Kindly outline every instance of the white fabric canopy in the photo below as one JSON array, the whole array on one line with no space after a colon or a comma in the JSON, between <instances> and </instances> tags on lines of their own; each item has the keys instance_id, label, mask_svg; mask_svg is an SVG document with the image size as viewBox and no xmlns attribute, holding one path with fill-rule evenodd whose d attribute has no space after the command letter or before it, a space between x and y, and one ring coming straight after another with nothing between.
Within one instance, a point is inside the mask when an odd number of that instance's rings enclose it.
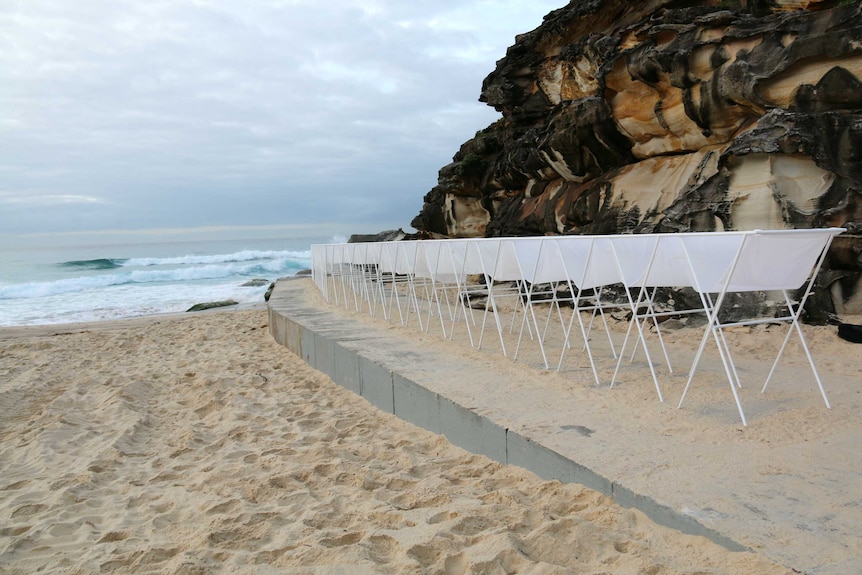
<instances>
[{"instance_id":1,"label":"white fabric canopy","mask_svg":"<svg viewBox=\"0 0 862 575\"><path fill-rule=\"evenodd\" d=\"M541 331L533 303L538 294L536 286L550 284L552 289L541 294L559 308L561 296L555 286L567 286L569 300L579 310L603 310L598 290L611 285L623 285L633 319L628 330L637 329L636 347L641 346L650 360L644 336L644 319L657 316L652 306L653 288L692 288L700 295L702 306L693 311L707 314L708 324L689 374L688 390L703 349L711 334L715 338L743 423L745 418L736 390L740 383L722 331L728 324L719 323L720 312L728 292L782 291L789 311L787 316L768 320L791 323L785 343L792 333L798 333L827 406L828 401L797 320L832 238L845 230L838 228L826 229L660 234L461 239L318 245L312 246L312 272L314 280L328 301L376 313L380 308L388 320L394 304L403 324L415 313L423 329L430 329L432 316L438 316L444 334L450 337L457 324L463 320L473 345L476 322L470 300L482 287L486 292L485 316L493 313L504 354L503 323L497 313L494 283L511 282L517 287L511 293L523 301L521 331L537 341L547 368L543 334L548 328L553 306ZM565 342L560 361L568 344L573 320L577 317L597 383L599 379L589 346L588 330L576 312L567 324L561 321ZM787 291L802 288L802 295L795 305ZM739 326L763 320L754 318L732 323ZM650 363L658 395L662 397L656 373ZM585 290L590 291L590 303L586 304ZM471 276L484 278L478 286Z\"/></svg>"}]
</instances>

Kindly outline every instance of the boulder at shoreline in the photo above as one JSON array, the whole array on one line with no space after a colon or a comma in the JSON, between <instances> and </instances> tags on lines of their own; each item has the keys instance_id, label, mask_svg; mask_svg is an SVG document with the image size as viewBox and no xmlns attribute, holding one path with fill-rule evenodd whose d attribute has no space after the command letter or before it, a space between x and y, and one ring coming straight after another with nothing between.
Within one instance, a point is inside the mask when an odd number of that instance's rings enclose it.
<instances>
[{"instance_id":1,"label":"boulder at shoreline","mask_svg":"<svg viewBox=\"0 0 862 575\"><path fill-rule=\"evenodd\" d=\"M209 309L221 307L225 307L234 305L238 305L238 302L233 300L223 300L221 301L210 302L200 303L196 304L185 311L188 312L192 312L203 311Z\"/></svg>"}]
</instances>

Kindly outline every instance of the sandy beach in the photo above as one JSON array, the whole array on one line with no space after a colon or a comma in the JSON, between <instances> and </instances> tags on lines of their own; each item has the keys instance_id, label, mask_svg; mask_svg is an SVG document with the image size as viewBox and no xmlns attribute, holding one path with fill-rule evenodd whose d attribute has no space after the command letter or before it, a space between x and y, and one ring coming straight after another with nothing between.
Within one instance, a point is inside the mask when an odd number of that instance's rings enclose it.
<instances>
[{"instance_id":1,"label":"sandy beach","mask_svg":"<svg viewBox=\"0 0 862 575\"><path fill-rule=\"evenodd\" d=\"M467 453L439 436L404 423L338 386L270 338L265 310L253 309L78 325L0 329L0 573L29 573L529 573L776 574L792 572L752 553L728 551L701 537L681 535L586 488L541 480L527 471Z\"/></svg>"},{"instance_id":2,"label":"sandy beach","mask_svg":"<svg viewBox=\"0 0 862 575\"><path fill-rule=\"evenodd\" d=\"M302 356L349 388L353 388L347 370L332 369L325 341L359 354L448 401L466 408L465 421L483 417L491 427L467 425L473 437L465 436L462 424L440 424L406 407L412 392L393 376L396 401L400 390L403 409L389 407L372 389L368 401L435 431L443 429L457 444L476 449L500 462L523 462L548 479L567 477L600 490L627 507L636 506L661 523L685 530L689 518L736 543L804 574L831 575L857 574L862 546L857 532L862 520L858 479L862 474L858 446L862 438L862 392L858 389L862 368L858 345L838 339L835 326L803 326L833 408L827 410L797 337L792 339L766 392L760 391L787 330L787 325L768 324L724 330L743 385L738 391L750 424L743 426L715 346L707 347L684 405L678 407L690 364L703 332L703 317L664 322L662 332L676 370L670 374L657 347L653 328L647 336L665 401L659 401L642 352L623 364L614 388L607 384L616 364L599 329L591 343L602 383L595 383L581 342L576 338L560 372L544 369L535 341L524 341L517 359L502 357L494 335L487 336L480 351L470 346L463 320L456 323L451 342L442 337L440 321L431 321L429 334L419 331L415 314L406 328L383 318L379 309L373 318L368 309L328 305L310 282L278 282L269 307L302 323ZM525 438L591 472L585 475L576 469L561 472L522 455ZM624 317L608 321L614 341L619 344L628 324ZM560 350L559 330L549 329L545 348L551 354ZM681 521L666 519L649 501L675 513ZM308 328L314 333L311 358L306 352ZM433 416L435 401L426 395L423 404ZM280 340L291 331L280 325L274 335ZM507 348L513 350L515 335L506 330ZM625 494L640 494L645 507ZM859 318L844 315L841 320L860 324ZM442 399L437 416L444 416Z\"/></svg>"}]
</instances>

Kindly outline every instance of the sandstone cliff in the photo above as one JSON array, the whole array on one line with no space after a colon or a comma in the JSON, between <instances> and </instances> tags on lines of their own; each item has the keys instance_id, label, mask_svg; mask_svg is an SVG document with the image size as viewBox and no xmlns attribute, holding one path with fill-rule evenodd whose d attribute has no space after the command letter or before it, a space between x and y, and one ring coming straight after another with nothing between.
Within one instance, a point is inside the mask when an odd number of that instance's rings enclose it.
<instances>
[{"instance_id":1,"label":"sandstone cliff","mask_svg":"<svg viewBox=\"0 0 862 575\"><path fill-rule=\"evenodd\" d=\"M831 314L862 313L862 145L862 10L858 1L752 0L745 1L577 0L547 15L539 28L518 37L483 84L480 99L500 112L503 117L461 146L452 163L440 169L438 185L425 196L423 208L411 224L423 234L438 237L768 229L844 226L849 232L836 239L814 302L821 320Z\"/></svg>"}]
</instances>

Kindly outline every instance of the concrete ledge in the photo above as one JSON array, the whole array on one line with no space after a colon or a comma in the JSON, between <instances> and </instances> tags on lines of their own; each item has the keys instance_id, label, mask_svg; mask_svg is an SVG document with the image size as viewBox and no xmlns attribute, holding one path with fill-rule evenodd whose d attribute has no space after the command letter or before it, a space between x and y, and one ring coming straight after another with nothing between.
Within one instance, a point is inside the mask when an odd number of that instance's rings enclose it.
<instances>
[{"instance_id":1,"label":"concrete ledge","mask_svg":"<svg viewBox=\"0 0 862 575\"><path fill-rule=\"evenodd\" d=\"M705 537L732 551L745 551L747 548L718 532L705 526L693 518L679 513L663 505L657 503L649 497L635 493L617 483L612 484L612 497L621 506L640 510L658 524L670 527L687 534Z\"/></svg>"},{"instance_id":2,"label":"concrete ledge","mask_svg":"<svg viewBox=\"0 0 862 575\"><path fill-rule=\"evenodd\" d=\"M440 398L439 402L441 426L441 432L450 442L471 452L481 454L501 463L507 463L506 429L489 419L446 398Z\"/></svg>"},{"instance_id":3,"label":"concrete ledge","mask_svg":"<svg viewBox=\"0 0 862 575\"><path fill-rule=\"evenodd\" d=\"M422 383L429 378L447 378L457 373L456 381L467 381L482 368L451 359L437 357L431 352L420 350L394 335L369 332L368 328L313 307L305 301L304 291L307 279L295 281L291 279L277 281L268 304L270 333L275 340L304 359L308 364L326 374L336 383L360 395L377 407L419 427L444 435L454 444L502 463L516 465L527 469L544 479L580 484L611 497L621 506L638 509L657 523L691 534L703 536L731 550L746 550L743 545L687 516L659 503L647 495L635 493L610 479L482 413L482 409L468 407Z\"/></svg>"},{"instance_id":4,"label":"concrete ledge","mask_svg":"<svg viewBox=\"0 0 862 575\"><path fill-rule=\"evenodd\" d=\"M314 368L318 368L315 351L316 347L315 342L315 333L309 329L302 329L301 332L300 344L301 356L306 363Z\"/></svg>"},{"instance_id":5,"label":"concrete ledge","mask_svg":"<svg viewBox=\"0 0 862 575\"><path fill-rule=\"evenodd\" d=\"M583 485L609 497L613 497L612 483L608 479L544 446L511 430L507 432L508 463L528 469L543 479Z\"/></svg>"},{"instance_id":6,"label":"concrete ledge","mask_svg":"<svg viewBox=\"0 0 862 575\"><path fill-rule=\"evenodd\" d=\"M440 410L441 397L436 393L408 379L397 373L393 373L394 409L394 414L400 418L412 424L437 434L442 434Z\"/></svg>"},{"instance_id":7,"label":"concrete ledge","mask_svg":"<svg viewBox=\"0 0 862 575\"><path fill-rule=\"evenodd\" d=\"M359 356L360 394L371 404L388 413L394 413L394 397L392 371L386 367L379 365L364 357Z\"/></svg>"},{"instance_id":8,"label":"concrete ledge","mask_svg":"<svg viewBox=\"0 0 862 575\"><path fill-rule=\"evenodd\" d=\"M336 379L334 343L329 338L325 337L319 333L313 333L314 351L314 367L334 380Z\"/></svg>"},{"instance_id":9,"label":"concrete ledge","mask_svg":"<svg viewBox=\"0 0 862 575\"><path fill-rule=\"evenodd\" d=\"M337 382L342 386L358 395L361 395L361 383L359 357L355 352L340 345L336 344L334 347L334 355L335 375L332 379Z\"/></svg>"}]
</instances>

